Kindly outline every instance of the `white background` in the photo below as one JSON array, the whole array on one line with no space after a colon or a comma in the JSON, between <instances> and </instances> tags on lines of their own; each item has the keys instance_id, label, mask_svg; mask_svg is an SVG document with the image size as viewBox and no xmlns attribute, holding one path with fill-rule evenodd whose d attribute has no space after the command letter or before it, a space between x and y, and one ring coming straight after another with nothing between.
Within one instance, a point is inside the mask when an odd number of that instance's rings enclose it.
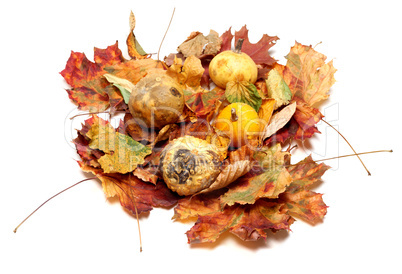
<instances>
[{"instance_id":1,"label":"white background","mask_svg":"<svg viewBox=\"0 0 402 274\"><path fill-rule=\"evenodd\" d=\"M0 8L1 146L0 253L0 273L157 273L162 272L189 273L214 272L237 273L341 273L364 272L400 273L401 236L400 197L402 182L400 177L401 157L400 127L401 79L401 21L399 1L232 1L228 2L218 1L38 1L3 1ZM136 36L146 51L156 53L175 6L177 11L161 52L161 57L176 51L176 47L193 31L208 33L211 28L221 34L232 26L233 31L247 24L251 42L256 42L264 33L281 38L270 53L284 65L284 58L295 41L308 45L317 45L316 50L334 60L336 83L331 90L331 96L321 109L328 119L343 133L359 152L391 148L395 152L361 156L373 175L369 177L356 157L326 162L335 168L324 175L324 181L316 191L324 194L324 200L330 207L323 223L315 226L299 221L292 225L292 232L271 234L267 241L244 243L230 234L221 237L215 244L189 246L185 233L193 225L172 222L173 210L156 209L140 220L144 252L140 254L137 221L125 212L116 200L107 202L98 181L88 181L64 193L44 206L14 234L13 228L36 207L57 192L86 177L75 162L78 157L70 142L74 127L79 129L81 120L71 123L68 118L76 113L64 89L68 87L59 73L64 68L71 51L83 52L93 61L93 47L105 48L118 40L123 53L127 57L125 41L129 31L128 20L131 9L135 13L137 21ZM296 155L295 161L311 153L317 159L352 153L350 148L324 124L319 124L322 133Z\"/></svg>"}]
</instances>

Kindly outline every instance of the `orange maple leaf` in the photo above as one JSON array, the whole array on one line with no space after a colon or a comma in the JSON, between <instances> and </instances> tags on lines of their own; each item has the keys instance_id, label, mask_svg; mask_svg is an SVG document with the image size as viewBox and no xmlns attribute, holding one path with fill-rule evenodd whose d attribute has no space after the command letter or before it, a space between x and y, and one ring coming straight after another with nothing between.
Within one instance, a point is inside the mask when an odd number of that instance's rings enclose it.
<instances>
[{"instance_id":1,"label":"orange maple leaf","mask_svg":"<svg viewBox=\"0 0 402 274\"><path fill-rule=\"evenodd\" d=\"M287 168L292 177L293 181L288 188L285 193L280 195L280 201L284 203L283 210L287 210L287 212L310 222L315 223L323 219L327 212L327 207L322 198L322 194L316 193L309 189L321 180L321 176L331 167L323 163L319 164L315 163L310 155L308 157L296 164Z\"/></svg>"},{"instance_id":2,"label":"orange maple leaf","mask_svg":"<svg viewBox=\"0 0 402 274\"><path fill-rule=\"evenodd\" d=\"M313 223L323 219L326 213L327 207L322 199L322 195L309 190L321 177L329 167L324 164L316 164L310 156L294 165L287 167L288 172L291 177L292 182L286 188L272 198L257 198L251 203L244 205L237 203L230 206L222 204L222 199L225 199L225 190L223 189L209 193L184 198L180 200L175 208L174 220L185 220L197 218L195 225L186 233L188 238L189 243L212 242L216 241L222 233L229 231L244 240L253 240L264 239L267 237L266 230L276 231L281 229L290 230L290 226L294 221L292 216L299 217ZM278 165L282 165L286 163L284 155L280 155L279 151L275 151L270 157Z\"/></svg>"},{"instance_id":3,"label":"orange maple leaf","mask_svg":"<svg viewBox=\"0 0 402 274\"><path fill-rule=\"evenodd\" d=\"M280 209L282 205L265 199L260 199L251 205L240 205L228 206L222 209L220 205L219 195L212 193L197 196L180 200L175 210L174 218L178 220L183 220L187 218L196 217L198 218L194 226L187 232L188 242L193 244L194 243L215 242L223 232L229 231L243 240L252 240L265 239L267 236L265 230L270 229L274 231L283 229L288 230L294 219L290 216L281 212Z\"/></svg>"}]
</instances>

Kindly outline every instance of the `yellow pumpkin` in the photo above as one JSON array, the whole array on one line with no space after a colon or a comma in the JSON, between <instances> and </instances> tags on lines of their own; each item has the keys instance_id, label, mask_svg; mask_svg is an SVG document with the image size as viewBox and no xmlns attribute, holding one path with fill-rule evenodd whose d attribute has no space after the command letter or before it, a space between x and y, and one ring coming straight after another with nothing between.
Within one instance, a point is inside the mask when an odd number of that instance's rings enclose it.
<instances>
[{"instance_id":1,"label":"yellow pumpkin","mask_svg":"<svg viewBox=\"0 0 402 274\"><path fill-rule=\"evenodd\" d=\"M231 146L236 147L240 147L249 144L250 140L256 140L260 133L262 124L260 120L257 112L250 106L246 104L242 103L232 103L223 109L219 114L216 119L214 123L215 128L224 132L231 137Z\"/></svg>"},{"instance_id":2,"label":"yellow pumpkin","mask_svg":"<svg viewBox=\"0 0 402 274\"><path fill-rule=\"evenodd\" d=\"M238 43L234 51L230 50L221 52L212 59L209 66L209 73L210 77L214 83L218 86L222 88L226 88L227 83L231 81L245 81L249 82L253 84L256 82L258 75L258 70L257 66L253 60L247 54L240 51L242 43L242 40L241 43Z\"/></svg>"}]
</instances>

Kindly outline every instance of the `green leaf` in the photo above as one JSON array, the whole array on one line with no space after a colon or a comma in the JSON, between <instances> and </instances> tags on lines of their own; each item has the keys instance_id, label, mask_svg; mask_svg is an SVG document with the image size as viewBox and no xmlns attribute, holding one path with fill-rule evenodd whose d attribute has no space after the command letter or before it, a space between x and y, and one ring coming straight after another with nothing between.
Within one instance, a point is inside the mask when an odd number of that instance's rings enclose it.
<instances>
[{"instance_id":1,"label":"green leaf","mask_svg":"<svg viewBox=\"0 0 402 274\"><path fill-rule=\"evenodd\" d=\"M111 74L105 74L104 76L107 80L107 81L111 83L116 87L118 88L122 95L125 103L128 104L132 89L136 86L135 85L129 81L125 79L117 77Z\"/></svg>"},{"instance_id":2,"label":"green leaf","mask_svg":"<svg viewBox=\"0 0 402 274\"><path fill-rule=\"evenodd\" d=\"M225 95L227 99L230 103L240 102L245 103L251 106L258 112L259 109L262 103L262 99L256 87L251 83L247 81L231 81L227 83Z\"/></svg>"},{"instance_id":3,"label":"green leaf","mask_svg":"<svg viewBox=\"0 0 402 274\"><path fill-rule=\"evenodd\" d=\"M279 73L279 72L274 69L272 69L269 73L266 82L268 93L269 98L272 98L276 100L275 110L281 106L289 104L289 103L292 98L292 94L288 86Z\"/></svg>"},{"instance_id":4,"label":"green leaf","mask_svg":"<svg viewBox=\"0 0 402 274\"><path fill-rule=\"evenodd\" d=\"M91 139L89 147L93 149L98 149L106 153L97 160L105 173L120 173L122 174L133 171L138 165L144 163L144 158L148 155L152 153L151 149L134 140L129 136L116 132L115 129L108 124L95 123L86 134L87 137Z\"/></svg>"}]
</instances>

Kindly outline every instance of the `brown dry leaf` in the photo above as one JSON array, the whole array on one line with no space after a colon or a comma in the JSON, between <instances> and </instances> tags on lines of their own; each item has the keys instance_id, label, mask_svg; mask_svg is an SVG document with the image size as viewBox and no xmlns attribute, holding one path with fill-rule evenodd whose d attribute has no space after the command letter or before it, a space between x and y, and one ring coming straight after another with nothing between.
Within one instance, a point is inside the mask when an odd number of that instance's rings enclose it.
<instances>
[{"instance_id":1,"label":"brown dry leaf","mask_svg":"<svg viewBox=\"0 0 402 274\"><path fill-rule=\"evenodd\" d=\"M205 45L203 52L204 55L215 55L220 51L222 42L221 38L220 38L218 33L216 31L210 30L210 32L206 37L208 41L208 44Z\"/></svg>"},{"instance_id":2,"label":"brown dry leaf","mask_svg":"<svg viewBox=\"0 0 402 274\"><path fill-rule=\"evenodd\" d=\"M136 38L134 34L134 30L136 25L136 20L133 12L131 11L129 20L130 32L126 40L127 47L129 55L132 59L140 59L149 58L150 56L143 49Z\"/></svg>"},{"instance_id":3,"label":"brown dry leaf","mask_svg":"<svg viewBox=\"0 0 402 274\"><path fill-rule=\"evenodd\" d=\"M133 31L135 29L136 23L136 19L133 12L132 11L130 12L129 23L130 31Z\"/></svg>"},{"instance_id":4,"label":"brown dry leaf","mask_svg":"<svg viewBox=\"0 0 402 274\"><path fill-rule=\"evenodd\" d=\"M270 124L267 125L262 135L262 140L264 140L268 138L274 134L280 129L286 125L292 117L296 110L296 102L293 103L287 106L272 116Z\"/></svg>"},{"instance_id":5,"label":"brown dry leaf","mask_svg":"<svg viewBox=\"0 0 402 274\"><path fill-rule=\"evenodd\" d=\"M186 103L182 113L177 122L177 123L188 122L195 123L197 120L198 119L196 114Z\"/></svg>"},{"instance_id":6,"label":"brown dry leaf","mask_svg":"<svg viewBox=\"0 0 402 274\"><path fill-rule=\"evenodd\" d=\"M120 133L129 135L130 136L135 140L139 142L142 141L146 141L151 142L155 139L155 135L146 128L141 127L133 118L133 117L130 113L126 113L123 120L120 121L120 124L118 130Z\"/></svg>"},{"instance_id":7,"label":"brown dry leaf","mask_svg":"<svg viewBox=\"0 0 402 274\"><path fill-rule=\"evenodd\" d=\"M169 124L165 126L158 132L158 134L152 143L148 145L148 147L153 148L158 142L163 141L169 139L171 133L177 130L180 127L176 124Z\"/></svg>"},{"instance_id":8,"label":"brown dry leaf","mask_svg":"<svg viewBox=\"0 0 402 274\"><path fill-rule=\"evenodd\" d=\"M210 187L199 192L199 194L204 193L210 192L215 190L223 188L227 186L236 180L250 171L252 165L250 161L251 160L242 160L244 161L239 161L235 162L232 164L227 165L218 176L214 182Z\"/></svg>"},{"instance_id":9,"label":"brown dry leaf","mask_svg":"<svg viewBox=\"0 0 402 274\"><path fill-rule=\"evenodd\" d=\"M214 55L218 53L221 47L222 41L219 37L218 33L212 30L211 29L209 35L205 36L200 32L195 32L191 33L189 37L177 48L178 52L183 53L184 57L188 57L193 55L197 57L204 55Z\"/></svg>"},{"instance_id":10,"label":"brown dry leaf","mask_svg":"<svg viewBox=\"0 0 402 274\"><path fill-rule=\"evenodd\" d=\"M158 177L155 173L141 167L137 167L133 172L133 175L145 182L149 182L155 185L157 184Z\"/></svg>"},{"instance_id":11,"label":"brown dry leaf","mask_svg":"<svg viewBox=\"0 0 402 274\"><path fill-rule=\"evenodd\" d=\"M199 192L198 194L206 193L215 190L223 188L227 186L242 176L249 172L252 166L252 151L248 146L244 146L239 149L235 151L231 151L229 154L229 159L224 162L225 166L222 171L214 182L210 187Z\"/></svg>"},{"instance_id":12,"label":"brown dry leaf","mask_svg":"<svg viewBox=\"0 0 402 274\"><path fill-rule=\"evenodd\" d=\"M185 59L184 64L181 58L175 57L173 64L169 67L166 73L178 82L185 89L189 87L196 88L200 87L200 83L202 76L204 72L204 68L202 67L201 60L194 56L191 56Z\"/></svg>"},{"instance_id":13,"label":"brown dry leaf","mask_svg":"<svg viewBox=\"0 0 402 274\"><path fill-rule=\"evenodd\" d=\"M105 72L113 75L117 77L125 79L129 81L135 85L147 74L164 72L162 63L156 60L150 59L140 59L136 60L132 59L123 63L112 65L104 68Z\"/></svg>"}]
</instances>

